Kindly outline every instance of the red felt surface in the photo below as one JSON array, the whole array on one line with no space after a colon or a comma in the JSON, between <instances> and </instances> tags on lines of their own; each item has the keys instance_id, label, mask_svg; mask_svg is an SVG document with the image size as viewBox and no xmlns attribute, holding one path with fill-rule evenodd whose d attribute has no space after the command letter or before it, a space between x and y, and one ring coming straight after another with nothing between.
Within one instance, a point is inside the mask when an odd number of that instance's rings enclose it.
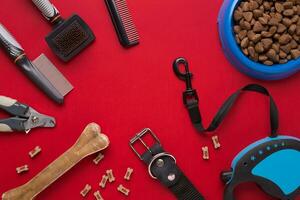
<instances>
[{"instance_id":1,"label":"red felt surface","mask_svg":"<svg viewBox=\"0 0 300 200\"><path fill-rule=\"evenodd\" d=\"M280 113L280 133L300 137L299 117L300 83L300 73L286 80L274 82L262 82L249 78L235 70L224 57L218 40L217 25L217 16L222 0L210 1L184 0L129 0L129 6L141 37L141 45L126 50L120 46L103 0L52 0L64 16L69 16L74 12L78 13L92 28L97 38L94 44L87 49L79 56L68 64L64 64L56 58L44 41L44 36L51 31L51 27L34 7L30 0L10 0L1 2L0 20L15 36L25 49L31 59L44 52L72 83L75 88L66 98L63 106L56 105L34 86L12 63L2 51L0 55L1 82L0 89L1 95L12 97L30 105L39 111L56 117L57 125L56 129L34 129L28 136L22 133L0 134L0 151L1 155L0 176L0 193L25 183L73 144L87 123L96 122L100 124L104 133L108 135L112 144L105 153L105 160L97 167L92 162L93 157L85 159L40 195L36 199L82 199L79 193L86 183L92 184L93 190L99 189L98 184L105 170L110 168L114 170L117 181L100 192L105 199L142 199L146 200L159 199L167 200L175 199L170 192L148 176L147 169L132 152L128 145L129 138L145 127L149 127L158 135L165 149L173 154L177 159L178 164L189 178L208 200L222 199L223 185L219 178L220 171L229 167L232 159L238 152L251 143L266 136L269 131L268 100L256 94L245 94L217 132L223 145L219 151L213 150L210 137L202 136L195 131L191 124L181 98L185 85L174 76L171 66L173 59L179 56L184 56L190 61L190 68L194 75L193 86L197 88L201 100L200 103L205 125L211 120L218 108L228 95L247 83L262 83L270 89L278 105ZM272 200L254 185L242 185L237 192L238 200ZM115 190L120 182L131 189L130 197L126 198ZM44 151L34 160L29 159L28 152L38 144ZM128 166L135 168L131 182L125 182L122 178ZM23 175L16 175L15 168L24 164L30 165L30 172ZM210 147L211 159L203 162L201 148L205 144ZM95 199L90 193L87 199Z\"/></svg>"}]
</instances>

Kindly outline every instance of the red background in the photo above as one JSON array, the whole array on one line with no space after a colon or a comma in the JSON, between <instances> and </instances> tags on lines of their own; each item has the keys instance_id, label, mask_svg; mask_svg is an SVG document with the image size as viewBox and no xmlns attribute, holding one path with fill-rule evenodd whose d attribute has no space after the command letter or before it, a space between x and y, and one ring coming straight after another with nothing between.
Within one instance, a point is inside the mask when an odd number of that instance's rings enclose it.
<instances>
[{"instance_id":1,"label":"red background","mask_svg":"<svg viewBox=\"0 0 300 200\"><path fill-rule=\"evenodd\" d=\"M66 98L63 106L57 105L46 97L14 66L4 53L0 53L1 84L0 89L1 95L12 97L30 105L42 113L56 117L57 125L56 129L35 129L28 135L21 133L4 133L0 135L1 166L0 171L0 193L25 183L73 144L87 123L95 121L100 124L104 133L108 135L112 144L105 153L105 160L97 167L92 162L93 157L87 158L38 196L38 199L81 199L79 193L86 183L92 184L93 190L99 189L98 184L106 169L112 168L118 181L101 191L104 199L127 199L115 190L120 182L132 190L129 199L175 199L170 192L148 176L146 167L132 152L128 145L129 139L144 127L149 127L158 135L165 149L173 154L184 172L208 200L222 199L223 185L219 178L220 171L229 167L233 158L238 152L251 143L266 136L269 131L268 100L256 94L246 94L234 108L218 131L222 147L219 151L213 150L210 137L201 136L194 130L181 99L182 92L185 88L184 82L179 81L172 72L171 64L176 57L184 56L190 61L190 68L194 75L193 86L199 91L200 103L205 125L210 121L221 104L227 96L242 86L249 83L262 83L270 89L278 105L280 113L280 132L299 137L300 129L299 123L300 77L299 73L285 80L273 82L262 82L249 78L235 70L224 57L218 40L217 25L217 17L222 1L174 0L129 0L129 6L141 37L141 44L131 49L125 49L120 46L103 0L52 0L65 18L74 12L78 13L92 28L97 38L95 43L68 64L63 63L53 54L44 41L44 36L51 31L51 27L34 7L30 0L7 0L1 2L0 20L15 36L25 49L30 58L34 59L43 51L71 82L75 88ZM254 185L243 185L237 190L238 200L272 200ZM28 156L28 152L39 144L44 151L32 161ZM134 167L134 174L130 183L125 183L122 178L128 166ZM203 162L201 148L205 144L210 147L211 159ZM30 171L23 175L17 175L14 168L29 163ZM87 199L95 199L90 193ZM1 117L7 116L1 112Z\"/></svg>"}]
</instances>

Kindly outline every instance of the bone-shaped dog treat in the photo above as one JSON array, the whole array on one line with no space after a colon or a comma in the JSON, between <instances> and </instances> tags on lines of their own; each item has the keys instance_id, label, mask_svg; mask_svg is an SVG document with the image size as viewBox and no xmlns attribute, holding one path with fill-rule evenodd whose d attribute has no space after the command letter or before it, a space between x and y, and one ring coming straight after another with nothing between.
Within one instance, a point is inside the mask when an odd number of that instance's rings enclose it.
<instances>
[{"instance_id":1,"label":"bone-shaped dog treat","mask_svg":"<svg viewBox=\"0 0 300 200\"><path fill-rule=\"evenodd\" d=\"M209 160L209 150L207 146L203 147L202 146L203 158L205 160Z\"/></svg>"},{"instance_id":2,"label":"bone-shaped dog treat","mask_svg":"<svg viewBox=\"0 0 300 200\"><path fill-rule=\"evenodd\" d=\"M127 168L126 175L125 173L124 179L129 181L131 176L133 172L133 169L131 168Z\"/></svg>"},{"instance_id":3,"label":"bone-shaped dog treat","mask_svg":"<svg viewBox=\"0 0 300 200\"><path fill-rule=\"evenodd\" d=\"M29 171L29 169L28 165L23 165L25 166L18 167L16 168L16 172L19 174Z\"/></svg>"},{"instance_id":4,"label":"bone-shaped dog treat","mask_svg":"<svg viewBox=\"0 0 300 200\"><path fill-rule=\"evenodd\" d=\"M90 192L92 188L91 185L87 184L86 184L84 188L81 190L80 194L84 197Z\"/></svg>"},{"instance_id":5,"label":"bone-shaped dog treat","mask_svg":"<svg viewBox=\"0 0 300 200\"><path fill-rule=\"evenodd\" d=\"M127 196L129 195L130 190L126 188L121 184L120 184L117 189L117 190Z\"/></svg>"},{"instance_id":6,"label":"bone-shaped dog treat","mask_svg":"<svg viewBox=\"0 0 300 200\"><path fill-rule=\"evenodd\" d=\"M41 151L41 147L37 146L33 149L33 150L29 152L29 156L32 158L33 158L38 155Z\"/></svg>"},{"instance_id":7,"label":"bone-shaped dog treat","mask_svg":"<svg viewBox=\"0 0 300 200\"><path fill-rule=\"evenodd\" d=\"M107 175L103 175L102 178L101 183L100 181L99 185L101 188L105 188L106 184L108 180L108 176Z\"/></svg>"},{"instance_id":8,"label":"bone-shaped dog treat","mask_svg":"<svg viewBox=\"0 0 300 200\"><path fill-rule=\"evenodd\" d=\"M94 123L91 123L86 127L81 135L75 144L47 167L37 175L31 180L25 184L21 186L6 192L2 196L2 200L31 200L74 166L80 161L84 158L88 156L98 152L108 147L109 143L109 140L107 136L101 133L100 126Z\"/></svg>"},{"instance_id":9,"label":"bone-shaped dog treat","mask_svg":"<svg viewBox=\"0 0 300 200\"><path fill-rule=\"evenodd\" d=\"M107 169L106 173L108 177L108 181L111 183L115 181L115 177L114 177L112 169L108 170Z\"/></svg>"},{"instance_id":10,"label":"bone-shaped dog treat","mask_svg":"<svg viewBox=\"0 0 300 200\"><path fill-rule=\"evenodd\" d=\"M98 189L95 193L94 191L94 195L97 200L104 200L102 196L101 195L99 190Z\"/></svg>"},{"instance_id":11,"label":"bone-shaped dog treat","mask_svg":"<svg viewBox=\"0 0 300 200\"><path fill-rule=\"evenodd\" d=\"M215 149L217 149L221 147L221 144L220 144L218 136L213 136L212 139L214 146Z\"/></svg>"},{"instance_id":12,"label":"bone-shaped dog treat","mask_svg":"<svg viewBox=\"0 0 300 200\"><path fill-rule=\"evenodd\" d=\"M99 153L95 159L92 161L97 165L98 165L100 161L104 158L104 155L101 153Z\"/></svg>"}]
</instances>

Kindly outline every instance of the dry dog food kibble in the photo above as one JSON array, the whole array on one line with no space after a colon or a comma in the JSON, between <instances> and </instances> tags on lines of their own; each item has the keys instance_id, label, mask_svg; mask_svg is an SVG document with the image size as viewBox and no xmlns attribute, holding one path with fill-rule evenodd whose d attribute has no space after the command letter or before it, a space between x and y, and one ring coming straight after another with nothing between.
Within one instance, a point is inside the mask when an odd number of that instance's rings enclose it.
<instances>
[{"instance_id":1,"label":"dry dog food kibble","mask_svg":"<svg viewBox=\"0 0 300 200\"><path fill-rule=\"evenodd\" d=\"M300 58L300 0L243 0L234 12L234 26L233 30L235 34L235 39L240 46L244 54L254 61L262 63L266 65L281 64L288 62L290 60Z\"/></svg>"}]
</instances>

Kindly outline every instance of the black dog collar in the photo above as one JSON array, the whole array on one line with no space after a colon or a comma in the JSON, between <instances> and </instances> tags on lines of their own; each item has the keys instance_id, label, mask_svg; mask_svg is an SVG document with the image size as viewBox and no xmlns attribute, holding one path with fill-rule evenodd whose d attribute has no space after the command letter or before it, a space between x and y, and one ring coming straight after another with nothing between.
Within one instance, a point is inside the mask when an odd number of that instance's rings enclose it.
<instances>
[{"instance_id":1,"label":"black dog collar","mask_svg":"<svg viewBox=\"0 0 300 200\"><path fill-rule=\"evenodd\" d=\"M135 137L130 140L130 145L133 150L140 159L148 166L148 170L149 174L153 179L157 179L166 187L180 200L204 200L204 197L202 196L179 168L176 164L176 160L174 156L164 151L157 136L148 128L145 128L142 132L138 133ZM155 139L155 143L152 147L148 147L142 139L146 134L150 135ZM133 146L137 141L141 142L147 150L144 154L139 154Z\"/></svg>"}]
</instances>

